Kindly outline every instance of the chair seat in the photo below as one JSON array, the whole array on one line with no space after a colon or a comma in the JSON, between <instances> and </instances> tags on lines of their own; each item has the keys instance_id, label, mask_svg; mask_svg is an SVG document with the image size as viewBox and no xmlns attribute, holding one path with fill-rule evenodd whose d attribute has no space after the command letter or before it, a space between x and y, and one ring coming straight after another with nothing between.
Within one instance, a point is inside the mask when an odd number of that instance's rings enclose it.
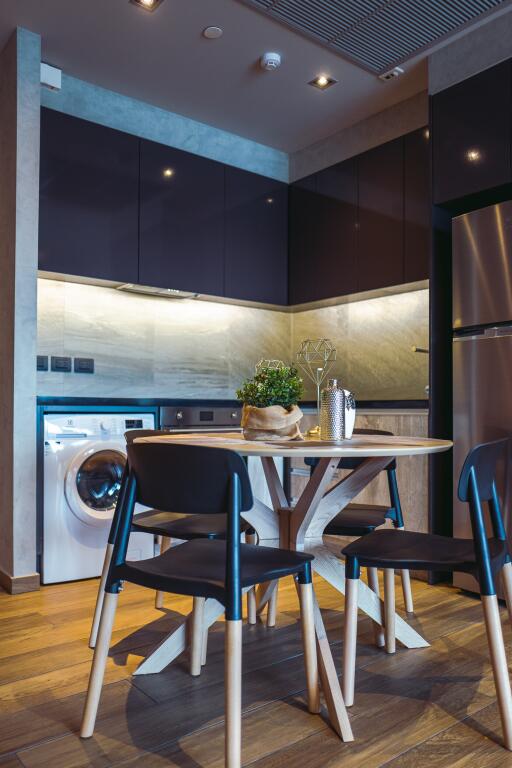
<instances>
[{"instance_id":1,"label":"chair seat","mask_svg":"<svg viewBox=\"0 0 512 768\"><path fill-rule=\"evenodd\" d=\"M191 595L201 597L214 597L223 603L225 596L226 555L226 542L197 539L170 549L156 557L145 560L129 562L114 569L113 577L151 588L183 595ZM274 548L241 544L240 549L241 581L242 588L276 579L302 571L314 557L308 554Z\"/></svg>"},{"instance_id":2,"label":"chair seat","mask_svg":"<svg viewBox=\"0 0 512 768\"><path fill-rule=\"evenodd\" d=\"M387 518L392 511L390 507L378 505L367 505L354 503L346 506L328 525L324 533L328 535L351 536L364 536L370 533L376 528L384 524Z\"/></svg>"},{"instance_id":3,"label":"chair seat","mask_svg":"<svg viewBox=\"0 0 512 768\"><path fill-rule=\"evenodd\" d=\"M356 557L361 566L372 566L382 568L457 571L476 573L477 566L473 540L447 537L433 534L394 530L373 531L368 535L349 544L341 552L347 557ZM493 569L501 568L507 558L507 543L495 539L488 539Z\"/></svg>"},{"instance_id":4,"label":"chair seat","mask_svg":"<svg viewBox=\"0 0 512 768\"><path fill-rule=\"evenodd\" d=\"M153 509L138 514L133 518L132 531L149 533L187 541L194 539L225 539L227 535L227 518L225 514L186 515L177 513L163 512ZM241 520L241 531L246 530L249 526Z\"/></svg>"}]
</instances>

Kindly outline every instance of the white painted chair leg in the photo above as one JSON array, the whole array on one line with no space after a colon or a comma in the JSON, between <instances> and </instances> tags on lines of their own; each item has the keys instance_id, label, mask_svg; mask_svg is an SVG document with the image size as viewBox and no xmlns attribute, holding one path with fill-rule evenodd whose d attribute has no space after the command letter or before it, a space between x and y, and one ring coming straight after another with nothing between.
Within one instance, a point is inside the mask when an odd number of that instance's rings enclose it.
<instances>
[{"instance_id":1,"label":"white painted chair leg","mask_svg":"<svg viewBox=\"0 0 512 768\"><path fill-rule=\"evenodd\" d=\"M304 655L307 683L308 707L309 712L316 714L320 712L319 678L314 618L313 601L313 587L312 583L304 584L299 583L299 594L301 617Z\"/></svg>"},{"instance_id":2,"label":"white painted chair leg","mask_svg":"<svg viewBox=\"0 0 512 768\"><path fill-rule=\"evenodd\" d=\"M501 573L504 592L508 613L509 621L512 625L512 563L509 562L504 565Z\"/></svg>"},{"instance_id":3,"label":"white painted chair leg","mask_svg":"<svg viewBox=\"0 0 512 768\"><path fill-rule=\"evenodd\" d=\"M345 584L345 607L343 661L342 690L344 702L347 707L353 705L354 701L355 669L356 659L357 631L358 597L358 587L359 579L351 579L347 578Z\"/></svg>"},{"instance_id":4,"label":"white painted chair leg","mask_svg":"<svg viewBox=\"0 0 512 768\"><path fill-rule=\"evenodd\" d=\"M384 569L384 604L385 636L385 648L387 653L394 654L396 650L395 627L395 578L393 569Z\"/></svg>"},{"instance_id":5,"label":"white painted chair leg","mask_svg":"<svg viewBox=\"0 0 512 768\"><path fill-rule=\"evenodd\" d=\"M405 610L408 613L414 613L414 607L411 584L410 575L409 570L401 570L400 574L401 574L402 589L403 593Z\"/></svg>"},{"instance_id":6,"label":"white painted chair leg","mask_svg":"<svg viewBox=\"0 0 512 768\"><path fill-rule=\"evenodd\" d=\"M159 537L160 541L160 554L162 554L170 548L171 542L171 538L164 536ZM163 609L164 597L165 592L158 590L155 595L155 609Z\"/></svg>"},{"instance_id":7,"label":"white painted chair leg","mask_svg":"<svg viewBox=\"0 0 512 768\"><path fill-rule=\"evenodd\" d=\"M202 655L201 661L202 667L206 665L207 658L208 638L208 627L204 626L203 632Z\"/></svg>"},{"instance_id":8,"label":"white painted chair leg","mask_svg":"<svg viewBox=\"0 0 512 768\"><path fill-rule=\"evenodd\" d=\"M267 618L267 627L271 628L275 627L276 623L277 606L278 594L278 582L276 582L274 589L268 603Z\"/></svg>"},{"instance_id":9,"label":"white painted chair leg","mask_svg":"<svg viewBox=\"0 0 512 768\"><path fill-rule=\"evenodd\" d=\"M84 708L80 733L81 738L88 738L93 735L108 654L118 598L118 594L105 593L97 641L94 654L89 681L86 700Z\"/></svg>"},{"instance_id":10,"label":"white painted chair leg","mask_svg":"<svg viewBox=\"0 0 512 768\"><path fill-rule=\"evenodd\" d=\"M257 611L256 588L252 587L247 593L247 613L248 623L254 626L257 622ZM245 539L247 544L256 545L258 540L256 532L252 533L245 533Z\"/></svg>"},{"instance_id":11,"label":"white painted chair leg","mask_svg":"<svg viewBox=\"0 0 512 768\"><path fill-rule=\"evenodd\" d=\"M490 653L503 731L504 744L508 750L512 750L512 696L501 623L498 603L496 595L488 596L482 594L481 598L483 607L486 630Z\"/></svg>"},{"instance_id":12,"label":"white painted chair leg","mask_svg":"<svg viewBox=\"0 0 512 768\"><path fill-rule=\"evenodd\" d=\"M414 607L411 584L410 578L410 574L408 570L400 570L401 577L402 587L404 602L405 611L408 613L414 613ZM397 530L404 531L406 527L402 526L396 529Z\"/></svg>"},{"instance_id":13,"label":"white painted chair leg","mask_svg":"<svg viewBox=\"0 0 512 768\"><path fill-rule=\"evenodd\" d=\"M113 548L113 544L108 543L106 549L102 572L100 580L91 629L89 640L89 647L94 648L96 644L105 592L105 585L112 556Z\"/></svg>"},{"instance_id":14,"label":"white painted chair leg","mask_svg":"<svg viewBox=\"0 0 512 768\"><path fill-rule=\"evenodd\" d=\"M192 627L191 639L190 662L190 674L197 677L201 672L204 643L204 616L205 598L199 597L194 597L193 602Z\"/></svg>"},{"instance_id":15,"label":"white painted chair leg","mask_svg":"<svg viewBox=\"0 0 512 768\"><path fill-rule=\"evenodd\" d=\"M248 623L251 625L255 625L257 622L257 613L256 592L256 588L252 587L247 593L247 605Z\"/></svg>"},{"instance_id":16,"label":"white painted chair leg","mask_svg":"<svg viewBox=\"0 0 512 768\"><path fill-rule=\"evenodd\" d=\"M373 567L367 567L367 573L368 585L376 595L380 598L380 588L378 574L378 569ZM382 610L381 613L381 619L382 623L380 624L376 622L373 623L375 643L377 647L383 648L385 645L385 640L383 627Z\"/></svg>"},{"instance_id":17,"label":"white painted chair leg","mask_svg":"<svg viewBox=\"0 0 512 768\"><path fill-rule=\"evenodd\" d=\"M241 764L241 700L242 678L242 621L229 621L225 621L225 763L225 768L240 768Z\"/></svg>"}]
</instances>

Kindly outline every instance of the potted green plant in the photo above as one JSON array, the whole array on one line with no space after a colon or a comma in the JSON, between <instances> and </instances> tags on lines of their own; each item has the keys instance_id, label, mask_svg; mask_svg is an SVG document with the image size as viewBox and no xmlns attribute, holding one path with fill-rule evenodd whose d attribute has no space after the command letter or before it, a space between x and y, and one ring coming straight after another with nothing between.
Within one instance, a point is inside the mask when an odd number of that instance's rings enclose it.
<instances>
[{"instance_id":1,"label":"potted green plant","mask_svg":"<svg viewBox=\"0 0 512 768\"><path fill-rule=\"evenodd\" d=\"M303 414L297 404L303 393L303 382L295 367L286 365L280 361L263 360L258 364L254 377L245 381L236 394L238 399L243 403L242 418L242 425L244 437L249 440L285 440L302 439L299 424Z\"/></svg>"}]
</instances>

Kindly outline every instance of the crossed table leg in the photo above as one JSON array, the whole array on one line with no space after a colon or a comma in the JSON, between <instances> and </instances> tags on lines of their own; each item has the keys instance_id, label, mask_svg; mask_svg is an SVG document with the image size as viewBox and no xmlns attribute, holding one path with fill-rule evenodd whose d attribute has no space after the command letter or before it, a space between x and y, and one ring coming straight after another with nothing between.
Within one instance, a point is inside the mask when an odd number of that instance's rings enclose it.
<instances>
[{"instance_id":1,"label":"crossed table leg","mask_svg":"<svg viewBox=\"0 0 512 768\"><path fill-rule=\"evenodd\" d=\"M345 588L344 565L323 543L322 535L328 523L384 469L390 461L389 457L368 458L349 475L338 482L331 490L327 491L339 462L338 458L324 458L320 460L295 507L289 507L273 458L261 457L272 502L272 510L257 499L252 509L243 516L256 531L261 544L309 552L315 555L312 569L343 594ZM332 726L345 742L353 738L330 648L319 608L315 602L315 624L320 678ZM136 675L160 672L187 648L186 620L179 628L169 635L135 671ZM366 584L360 583L359 608L382 626L382 601ZM429 644L400 616L395 616L396 637L407 647L414 648L425 647ZM215 599L207 599L204 611L204 630L212 625L224 613L224 607ZM261 586L259 591L260 607L270 600L275 583Z\"/></svg>"}]
</instances>

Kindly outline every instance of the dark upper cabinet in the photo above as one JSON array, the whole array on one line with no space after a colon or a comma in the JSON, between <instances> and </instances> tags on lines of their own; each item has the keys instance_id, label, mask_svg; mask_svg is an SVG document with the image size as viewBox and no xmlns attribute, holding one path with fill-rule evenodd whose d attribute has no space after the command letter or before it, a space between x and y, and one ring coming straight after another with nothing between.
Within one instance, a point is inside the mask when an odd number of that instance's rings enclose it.
<instances>
[{"instance_id":1,"label":"dark upper cabinet","mask_svg":"<svg viewBox=\"0 0 512 768\"><path fill-rule=\"evenodd\" d=\"M429 132L426 127L404 136L404 282L409 283L429 278L431 209L430 198L430 163Z\"/></svg>"},{"instance_id":2,"label":"dark upper cabinet","mask_svg":"<svg viewBox=\"0 0 512 768\"><path fill-rule=\"evenodd\" d=\"M318 215L317 180L317 175L313 174L290 185L289 190L289 303L292 305L305 303L316 299L318 290L315 257Z\"/></svg>"},{"instance_id":3,"label":"dark upper cabinet","mask_svg":"<svg viewBox=\"0 0 512 768\"><path fill-rule=\"evenodd\" d=\"M466 80L433 96L432 102L433 178L433 193L434 203L444 203L506 183L511 180L511 97L512 87L511 62L507 61Z\"/></svg>"},{"instance_id":4,"label":"dark upper cabinet","mask_svg":"<svg viewBox=\"0 0 512 768\"><path fill-rule=\"evenodd\" d=\"M41 122L39 269L47 271L126 282L136 282L138 275L138 206L139 142L138 138L47 109L42 109Z\"/></svg>"},{"instance_id":5,"label":"dark upper cabinet","mask_svg":"<svg viewBox=\"0 0 512 768\"><path fill-rule=\"evenodd\" d=\"M358 211L357 207L358 195L357 160L353 158L320 171L317 175L317 186L316 190L318 211L316 224L317 238L315 253L315 265L317 292L318 299L354 293L357 289L357 274L356 269L358 230Z\"/></svg>"},{"instance_id":6,"label":"dark upper cabinet","mask_svg":"<svg viewBox=\"0 0 512 768\"><path fill-rule=\"evenodd\" d=\"M224 166L219 163L144 139L141 143L140 168L140 235L139 284L222 296L224 291Z\"/></svg>"},{"instance_id":7,"label":"dark upper cabinet","mask_svg":"<svg viewBox=\"0 0 512 768\"><path fill-rule=\"evenodd\" d=\"M290 304L298 304L353 293L357 288L356 265L357 241L357 163L354 158L337 164L299 181L290 186Z\"/></svg>"},{"instance_id":8,"label":"dark upper cabinet","mask_svg":"<svg viewBox=\"0 0 512 768\"><path fill-rule=\"evenodd\" d=\"M358 291L371 290L403 283L403 226L404 204L403 169L403 137L369 150L358 157L359 195L359 229L358 236L357 281Z\"/></svg>"},{"instance_id":9,"label":"dark upper cabinet","mask_svg":"<svg viewBox=\"0 0 512 768\"><path fill-rule=\"evenodd\" d=\"M252 173L228 166L225 170L226 197L225 222L225 297L286 305L288 298L288 192L286 184Z\"/></svg>"}]
</instances>

